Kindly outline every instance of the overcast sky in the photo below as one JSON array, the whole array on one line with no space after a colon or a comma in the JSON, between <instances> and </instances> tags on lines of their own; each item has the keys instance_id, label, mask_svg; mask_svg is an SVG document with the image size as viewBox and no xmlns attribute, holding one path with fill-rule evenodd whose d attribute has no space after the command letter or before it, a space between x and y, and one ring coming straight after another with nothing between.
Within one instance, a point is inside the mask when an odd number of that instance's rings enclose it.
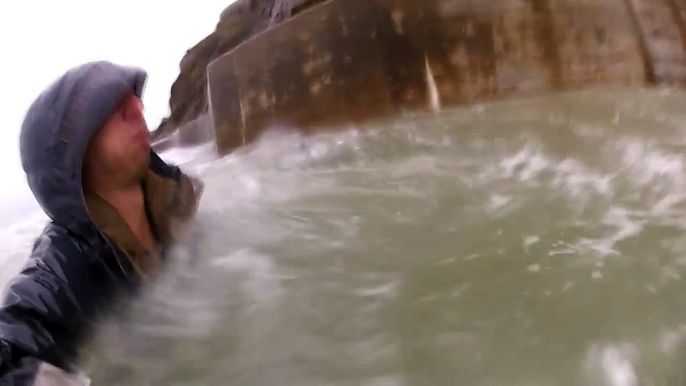
<instances>
[{"instance_id":1,"label":"overcast sky","mask_svg":"<svg viewBox=\"0 0 686 386\"><path fill-rule=\"evenodd\" d=\"M91 0L1 0L0 5L0 139L0 157L4 183L0 193L0 205L6 205L29 193L20 164L18 149L18 133L25 111L36 96L49 84L69 68L89 61L107 60L123 64L141 66L149 72L149 78L144 99L148 124L152 130L168 112L169 90L178 73L178 65L186 51L214 30L220 14L234 0L170 0L166 1L140 0L95 1Z\"/></svg>"}]
</instances>

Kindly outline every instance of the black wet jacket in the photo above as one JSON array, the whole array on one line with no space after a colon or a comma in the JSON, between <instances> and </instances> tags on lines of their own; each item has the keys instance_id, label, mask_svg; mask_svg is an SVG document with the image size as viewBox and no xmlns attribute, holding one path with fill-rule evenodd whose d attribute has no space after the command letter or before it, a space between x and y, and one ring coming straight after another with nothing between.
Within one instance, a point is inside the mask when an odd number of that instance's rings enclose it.
<instances>
[{"instance_id":1,"label":"black wet jacket","mask_svg":"<svg viewBox=\"0 0 686 386\"><path fill-rule=\"evenodd\" d=\"M45 362L67 371L73 371L80 345L90 336L95 325L112 305L124 295L134 293L139 279L129 261L116 245L99 231L89 216L83 197L81 178L82 163L90 139L104 123L125 96L133 92L141 97L147 74L139 69L119 66L106 62L95 62L72 69L50 86L30 107L23 124L20 139L22 162L31 190L51 221L36 241L30 258L20 273L6 287L0 308L0 385L30 385L40 363ZM181 173L177 167L165 164L154 152L151 158L151 170L159 176L179 180Z\"/></svg>"}]
</instances>

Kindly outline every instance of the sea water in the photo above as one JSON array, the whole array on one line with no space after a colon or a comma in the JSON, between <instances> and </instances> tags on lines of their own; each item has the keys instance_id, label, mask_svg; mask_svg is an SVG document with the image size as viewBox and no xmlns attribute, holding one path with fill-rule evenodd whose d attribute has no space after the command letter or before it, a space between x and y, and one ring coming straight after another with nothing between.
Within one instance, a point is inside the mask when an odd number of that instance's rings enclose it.
<instances>
[{"instance_id":1,"label":"sea water","mask_svg":"<svg viewBox=\"0 0 686 386\"><path fill-rule=\"evenodd\" d=\"M82 365L94 385L527 385L686 385L683 368L686 361L686 108L685 94L655 90L616 90L529 98L463 108L425 116L405 116L384 122L305 137L297 134L273 133L225 158L215 157L211 145L169 151L162 156L205 180L206 188L196 221L185 232L164 275L148 286L126 315L116 315L103 324L94 342L85 348ZM37 215L6 227L10 256L24 256L43 219Z\"/></svg>"}]
</instances>

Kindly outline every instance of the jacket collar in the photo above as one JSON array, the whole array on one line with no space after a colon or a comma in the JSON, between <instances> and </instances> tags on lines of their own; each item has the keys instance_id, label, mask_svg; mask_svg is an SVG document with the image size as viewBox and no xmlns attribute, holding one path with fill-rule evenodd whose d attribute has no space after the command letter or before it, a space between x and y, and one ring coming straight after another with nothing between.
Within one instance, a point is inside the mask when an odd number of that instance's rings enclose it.
<instances>
[{"instance_id":1,"label":"jacket collar","mask_svg":"<svg viewBox=\"0 0 686 386\"><path fill-rule=\"evenodd\" d=\"M160 176L149 170L142 182L144 191L146 212L154 235L163 249L173 242L177 226L190 220L196 212L202 190L202 184L184 174L177 180ZM123 251L138 274L144 277L154 273L160 269L163 263L162 251L148 251L143 248L134 233L115 208L105 200L95 193L89 192L83 192L87 207L91 218L98 228Z\"/></svg>"}]
</instances>

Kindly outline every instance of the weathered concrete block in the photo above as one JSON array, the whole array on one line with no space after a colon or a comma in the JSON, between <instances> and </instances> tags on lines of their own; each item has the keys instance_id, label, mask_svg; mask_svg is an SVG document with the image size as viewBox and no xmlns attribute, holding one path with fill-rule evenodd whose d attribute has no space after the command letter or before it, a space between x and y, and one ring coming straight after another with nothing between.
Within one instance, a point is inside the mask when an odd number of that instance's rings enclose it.
<instances>
[{"instance_id":1,"label":"weathered concrete block","mask_svg":"<svg viewBox=\"0 0 686 386\"><path fill-rule=\"evenodd\" d=\"M209 98L216 131L217 148L222 153L251 142L272 125L297 127L306 132L349 125L409 112L430 111L457 105L511 97L600 86L622 86L683 85L686 79L686 1L680 0L332 0L303 13L279 26L259 35L212 62L208 69Z\"/></svg>"},{"instance_id":2,"label":"weathered concrete block","mask_svg":"<svg viewBox=\"0 0 686 386\"><path fill-rule=\"evenodd\" d=\"M206 69L210 62L220 56L232 50L241 43L255 35L275 26L313 6L326 0L236 0L222 12L220 19L214 31L199 43L187 51L180 63L180 74L172 86L169 103L170 111L170 116L164 119L158 127L152 134L152 139L156 142L174 133L187 123L208 112Z\"/></svg>"}]
</instances>

